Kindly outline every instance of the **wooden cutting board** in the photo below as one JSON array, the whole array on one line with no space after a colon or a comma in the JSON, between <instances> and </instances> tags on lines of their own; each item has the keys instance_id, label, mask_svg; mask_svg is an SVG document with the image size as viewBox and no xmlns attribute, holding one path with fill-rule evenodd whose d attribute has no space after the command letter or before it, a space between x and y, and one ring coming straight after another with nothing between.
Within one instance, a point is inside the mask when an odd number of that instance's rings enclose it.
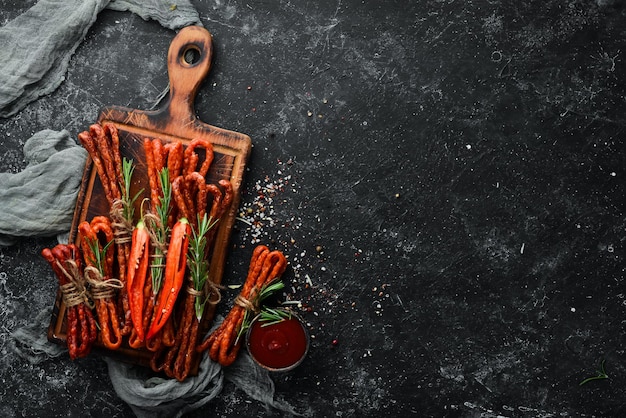
<instances>
[{"instance_id":1,"label":"wooden cutting board","mask_svg":"<svg viewBox=\"0 0 626 418\"><path fill-rule=\"evenodd\" d=\"M211 65L212 49L212 37L206 29L196 26L192 26L181 29L170 45L167 60L170 89L168 101L159 110L147 111L115 106L103 108L97 121L102 124L109 123L115 125L119 131L121 155L135 162L131 195L144 190L144 196L149 197L149 187L143 143L145 137L161 139L164 143L177 140L185 145L195 138L207 139L214 145L214 159L207 177L207 182L217 183L220 179L228 179L233 187L234 197L229 213L220 220L210 267L210 279L217 283L221 282L230 237L240 199L240 188L247 159L251 149L251 139L247 135L212 126L199 120L195 114L194 103L197 92ZM70 243L77 240L77 226L84 220L90 220L97 215L108 215L109 207L103 188L92 162L87 160L70 233ZM48 331L48 340L66 345L65 308L59 291ZM119 350L107 353L135 363L147 365L151 353L122 346ZM214 313L215 305L207 304L207 311L200 331L207 331Z\"/></svg>"}]
</instances>

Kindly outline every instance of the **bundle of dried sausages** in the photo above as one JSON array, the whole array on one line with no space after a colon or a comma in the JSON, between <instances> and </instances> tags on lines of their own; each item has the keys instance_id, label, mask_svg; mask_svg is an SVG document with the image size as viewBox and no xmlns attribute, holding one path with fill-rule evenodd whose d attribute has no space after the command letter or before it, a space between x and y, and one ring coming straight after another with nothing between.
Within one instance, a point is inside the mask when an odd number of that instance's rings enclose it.
<instances>
[{"instance_id":1,"label":"bundle of dried sausages","mask_svg":"<svg viewBox=\"0 0 626 418\"><path fill-rule=\"evenodd\" d=\"M87 295L81 268L82 263L79 254L78 248L74 245L60 244L51 249L46 248L42 250L42 255L49 263L58 279L66 308L67 328L67 345L71 359L85 357L91 350L93 344L97 337L96 322L92 314L90 302Z\"/></svg>"},{"instance_id":2,"label":"bundle of dried sausages","mask_svg":"<svg viewBox=\"0 0 626 418\"><path fill-rule=\"evenodd\" d=\"M125 285L126 279L127 262L130 250L130 240L133 224L132 198L129 189L130 179L123 174L130 176L133 170L124 170L125 165L121 157L119 136L116 126L109 124L92 124L88 131L81 132L78 136L79 140L88 152L102 184L106 198L110 206L110 216L114 233L116 238L118 271L117 278ZM121 334L128 335L132 328L132 322L126 290L124 285L119 291L119 312L122 325Z\"/></svg>"},{"instance_id":3,"label":"bundle of dried sausages","mask_svg":"<svg viewBox=\"0 0 626 418\"><path fill-rule=\"evenodd\" d=\"M246 280L240 293L236 299L234 305L221 325L201 344L196 349L200 352L208 350L210 358L224 366L232 364L236 358L241 344L237 337L244 321L244 317L247 310L258 311L257 297L261 289L282 275L286 269L287 263L285 256L279 251L270 251L266 246L260 245L255 248L252 255Z\"/></svg>"},{"instance_id":4,"label":"bundle of dried sausages","mask_svg":"<svg viewBox=\"0 0 626 418\"><path fill-rule=\"evenodd\" d=\"M78 229L83 256L86 266L84 270L84 276L88 285L91 297L94 301L100 329L99 337L102 344L108 349L115 350L121 346L122 338L116 301L117 290L123 286L120 280L113 278L114 260L114 236L109 218L102 216L95 216L90 223L86 221L80 223Z\"/></svg>"},{"instance_id":5,"label":"bundle of dried sausages","mask_svg":"<svg viewBox=\"0 0 626 418\"><path fill-rule=\"evenodd\" d=\"M169 216L169 223L175 231L181 228L180 219L189 224L187 228L197 234L199 221L207 216L213 222L219 220L229 209L233 199L233 191L231 183L226 180L221 180L218 185L206 183L206 177L213 159L213 148L210 142L197 139L192 140L184 151L180 146L168 144L163 146L158 139L144 139L144 147L147 158L152 205L162 205L164 194L163 176L159 174L166 168L170 180L171 194L171 208L167 212ZM205 297L205 289L196 289L188 284L185 289L182 300L177 305L181 310L177 317L175 339L171 345L150 344L151 338L160 339L159 329L168 321L172 321L174 308L171 297L160 297L153 307L152 325L158 325L149 331L147 344L156 349L151 361L152 370L160 371L181 381L185 379L190 372L196 353L197 336L200 319L196 317L194 305L198 297ZM188 236L184 238L173 230L172 235L177 237L170 240L166 265L166 272L174 251L177 257L186 258ZM161 292L170 292L177 295L183 288L182 281L172 281L167 272ZM210 228L206 233L206 253L203 257L209 257L217 228ZM178 243L185 238L185 254L180 254ZM200 163L201 158L196 151L197 147L204 149L204 157ZM154 242L154 246L157 250L164 242ZM166 211L161 211L160 223L165 222L163 215ZM178 220L175 225L170 224L174 218ZM177 249L172 249L173 244Z\"/></svg>"},{"instance_id":6,"label":"bundle of dried sausages","mask_svg":"<svg viewBox=\"0 0 626 418\"><path fill-rule=\"evenodd\" d=\"M92 314L94 307L100 327L99 341L108 349L117 350L125 340L131 348L146 348L154 352L151 363L153 369L182 381L187 377L197 356L199 326L205 301L219 302L219 287L208 278L208 266L218 228L213 226L228 212L233 200L233 187L228 180L220 180L216 185L206 181L214 158L213 146L208 140L194 139L185 147L180 141L164 142L159 139L145 138L143 142L149 185L149 205L142 204L139 222L134 217L134 201L130 192L131 178L134 167L132 162L121 157L118 131L114 125L94 124L78 136L81 143L88 151L110 207L108 216L96 216L90 221L83 221L78 228L78 241L83 255L75 245L58 246L41 252L58 276L67 309L68 332L67 341L71 358L86 356L97 336L96 321ZM190 256L187 246L191 236L202 240L201 250L196 249L193 256L196 263L203 263L202 279L197 281L198 271L190 274L188 265Z\"/></svg>"}]
</instances>

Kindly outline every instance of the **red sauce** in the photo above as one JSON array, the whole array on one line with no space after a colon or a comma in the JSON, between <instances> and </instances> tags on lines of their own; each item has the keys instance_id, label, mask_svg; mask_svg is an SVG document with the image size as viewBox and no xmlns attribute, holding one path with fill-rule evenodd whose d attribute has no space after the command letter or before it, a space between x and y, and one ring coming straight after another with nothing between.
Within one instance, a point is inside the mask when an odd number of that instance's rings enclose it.
<instances>
[{"instance_id":1,"label":"red sauce","mask_svg":"<svg viewBox=\"0 0 626 418\"><path fill-rule=\"evenodd\" d=\"M307 351L308 340L303 326L297 318L293 317L265 327L263 321L255 321L251 326L248 338L248 348L251 355L257 362L266 367L272 369L282 369L287 368L296 364L304 357Z\"/></svg>"}]
</instances>

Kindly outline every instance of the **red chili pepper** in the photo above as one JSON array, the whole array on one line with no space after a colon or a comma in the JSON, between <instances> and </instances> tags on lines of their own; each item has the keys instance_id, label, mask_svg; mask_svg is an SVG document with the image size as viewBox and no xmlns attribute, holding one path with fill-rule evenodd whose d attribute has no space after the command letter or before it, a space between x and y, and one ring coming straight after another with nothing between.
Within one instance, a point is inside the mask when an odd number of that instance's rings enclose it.
<instances>
[{"instance_id":1,"label":"red chili pepper","mask_svg":"<svg viewBox=\"0 0 626 418\"><path fill-rule=\"evenodd\" d=\"M131 247L126 278L127 282L127 290L129 297L129 303L132 321L140 341L144 341L143 313L144 307L144 289L149 263L149 256L150 248L149 244L150 238L149 233L143 221L139 220L133 232Z\"/></svg>"},{"instance_id":2,"label":"red chili pepper","mask_svg":"<svg viewBox=\"0 0 626 418\"><path fill-rule=\"evenodd\" d=\"M172 312L179 292L182 288L186 267L186 258L191 227L186 218L181 218L174 226L171 231L170 241L167 253L164 282L160 291L157 304L154 311L155 315L152 323L146 338L149 339L158 333L160 329L164 326Z\"/></svg>"}]
</instances>

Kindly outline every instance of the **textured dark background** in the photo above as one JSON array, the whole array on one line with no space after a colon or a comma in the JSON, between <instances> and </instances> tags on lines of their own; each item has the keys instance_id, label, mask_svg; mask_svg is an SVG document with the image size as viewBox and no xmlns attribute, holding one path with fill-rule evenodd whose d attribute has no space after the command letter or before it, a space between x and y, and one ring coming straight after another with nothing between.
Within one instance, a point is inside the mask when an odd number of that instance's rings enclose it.
<instances>
[{"instance_id":1,"label":"textured dark background","mask_svg":"<svg viewBox=\"0 0 626 418\"><path fill-rule=\"evenodd\" d=\"M514 1L267 1L195 1L205 27L214 35L214 65L198 96L195 110L204 122L249 134L255 143L244 185L242 217L256 226L238 222L224 283L240 283L256 240L284 251L292 263L286 277L291 298L303 300L305 318L313 338L309 357L296 371L275 377L277 395L307 416L374 417L419 416L511 417L590 416L626 416L626 359L625 350L626 287L625 274L626 217L624 213L626 6L622 0ZM0 171L18 172L25 166L21 148L31 133L47 128L78 133L94 122L101 107L115 104L147 110L167 85L165 56L174 33L131 14L104 11L73 58L65 81L56 92L37 101L10 119L0 119ZM13 353L10 333L53 304L56 282L38 252L55 239L26 239L0 251L0 416L133 416L130 410L113 392L102 359L95 357L73 362L65 357L33 365ZM193 416L276 416L229 385L219 398ZM4 2L0 15L2 25L36 2ZM584 378L593 376L603 360L609 378L579 385Z\"/></svg>"}]
</instances>

